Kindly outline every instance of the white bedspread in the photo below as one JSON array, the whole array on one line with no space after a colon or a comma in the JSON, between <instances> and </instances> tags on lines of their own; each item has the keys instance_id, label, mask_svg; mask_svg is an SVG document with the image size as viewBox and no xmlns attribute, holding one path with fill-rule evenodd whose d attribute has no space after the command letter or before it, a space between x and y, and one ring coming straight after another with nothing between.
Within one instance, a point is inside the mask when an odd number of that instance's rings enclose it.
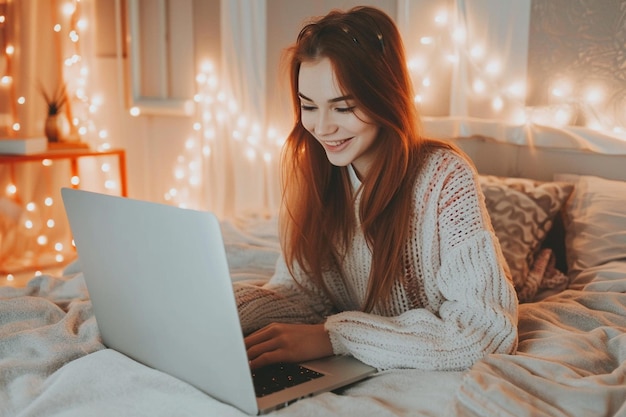
<instances>
[{"instance_id":1,"label":"white bedspread","mask_svg":"<svg viewBox=\"0 0 626 417\"><path fill-rule=\"evenodd\" d=\"M328 393L298 402L274 414L289 416L433 416L453 415L476 416L626 416L626 270L599 276L583 289L562 292L538 303L522 305L520 311L520 350L518 355L490 355L466 372L425 372L414 370L400 370L384 372L338 393ZM0 287L0 416L244 416L239 410L219 402L181 381L142 365L102 345L81 273L68 270L62 277L44 276L33 278L26 288ZM265 279L271 274L278 251L274 223L260 219L251 222L223 224L233 279Z\"/></svg>"}]
</instances>

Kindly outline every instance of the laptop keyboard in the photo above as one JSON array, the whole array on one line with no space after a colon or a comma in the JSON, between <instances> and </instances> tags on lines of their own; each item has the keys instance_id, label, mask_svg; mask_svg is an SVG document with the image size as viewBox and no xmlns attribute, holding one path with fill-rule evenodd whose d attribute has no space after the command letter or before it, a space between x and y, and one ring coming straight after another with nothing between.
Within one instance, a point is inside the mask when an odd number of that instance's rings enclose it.
<instances>
[{"instance_id":1,"label":"laptop keyboard","mask_svg":"<svg viewBox=\"0 0 626 417\"><path fill-rule=\"evenodd\" d=\"M262 397L284 389L290 387L321 377L323 374L297 364L285 363L278 363L253 370L252 374L255 391L257 397Z\"/></svg>"}]
</instances>

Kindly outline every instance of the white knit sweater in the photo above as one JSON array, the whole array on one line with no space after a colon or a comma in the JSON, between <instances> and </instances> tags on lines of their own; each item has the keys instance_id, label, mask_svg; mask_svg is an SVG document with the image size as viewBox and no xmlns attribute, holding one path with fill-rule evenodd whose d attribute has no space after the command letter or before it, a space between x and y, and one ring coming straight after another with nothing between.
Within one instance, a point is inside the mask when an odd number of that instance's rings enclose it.
<instances>
[{"instance_id":1,"label":"white knit sweater","mask_svg":"<svg viewBox=\"0 0 626 417\"><path fill-rule=\"evenodd\" d=\"M359 228L342 265L344 280L338 279L338 272L328 273L324 281L335 296L337 305L333 304L301 274L296 279L311 291L304 291L293 281L282 257L277 260L275 276L263 287L235 283L235 293L244 332L248 333L272 322L311 323L325 322L335 354L349 354L379 369L400 368L414 368L426 370L463 370L489 353L514 353L517 345L517 300L507 267L492 229L473 167L461 156L450 150L438 150L430 156L417 179L414 189L414 214L405 254L406 272L394 287L389 309L368 314L359 310L365 299L371 261L371 252ZM351 176L355 192L359 191L360 183L352 169Z\"/></svg>"}]
</instances>

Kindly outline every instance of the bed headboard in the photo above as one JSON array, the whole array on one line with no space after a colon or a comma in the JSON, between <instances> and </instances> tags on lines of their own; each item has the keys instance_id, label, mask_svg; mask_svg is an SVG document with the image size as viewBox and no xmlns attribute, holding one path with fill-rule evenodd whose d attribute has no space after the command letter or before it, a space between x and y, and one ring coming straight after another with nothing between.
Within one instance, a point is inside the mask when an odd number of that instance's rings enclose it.
<instances>
[{"instance_id":1,"label":"bed headboard","mask_svg":"<svg viewBox=\"0 0 626 417\"><path fill-rule=\"evenodd\" d=\"M544 181L553 180L554 174L565 174L592 175L617 180L626 181L626 132L603 132L579 126L550 126L531 123L515 124L495 120L461 117L447 116L443 117L424 117L422 121L425 135L436 138L453 142L469 155L481 174L528 178Z\"/></svg>"},{"instance_id":2,"label":"bed headboard","mask_svg":"<svg viewBox=\"0 0 626 417\"><path fill-rule=\"evenodd\" d=\"M485 136L472 136L448 139L459 147L472 159L479 173L491 175L529 178L546 181L553 180L554 174L563 173L600 176L605 178L626 181L626 155L604 154L582 149L534 147L503 142Z\"/></svg>"}]
</instances>

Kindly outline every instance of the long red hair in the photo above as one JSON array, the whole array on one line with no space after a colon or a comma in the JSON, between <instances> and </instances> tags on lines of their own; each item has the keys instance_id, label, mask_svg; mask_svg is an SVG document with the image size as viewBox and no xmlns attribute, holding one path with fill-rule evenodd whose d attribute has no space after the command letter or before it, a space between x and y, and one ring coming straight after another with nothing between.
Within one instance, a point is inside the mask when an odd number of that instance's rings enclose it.
<instances>
[{"instance_id":1,"label":"long red hair","mask_svg":"<svg viewBox=\"0 0 626 417\"><path fill-rule=\"evenodd\" d=\"M351 241L356 223L353 193L347 168L334 166L328 161L324 149L302 125L298 80L301 63L327 58L331 61L339 87L354 98L357 107L379 126L379 136L373 145L377 156L362 182L362 195L359 214L363 232L373 254L368 288L363 311L370 311L377 306L383 307L389 299L393 284L404 275L403 253L408 237L412 209L413 185L420 166L431 142L422 138L401 36L391 18L377 8L357 7L346 12L334 11L306 25L301 31L296 42L288 51L292 99L295 116L294 126L286 141L282 156L283 208L280 225L282 247L287 265L293 275L295 262L332 300L333 296L322 281L324 272L331 269L341 272L341 259Z\"/></svg>"}]
</instances>

